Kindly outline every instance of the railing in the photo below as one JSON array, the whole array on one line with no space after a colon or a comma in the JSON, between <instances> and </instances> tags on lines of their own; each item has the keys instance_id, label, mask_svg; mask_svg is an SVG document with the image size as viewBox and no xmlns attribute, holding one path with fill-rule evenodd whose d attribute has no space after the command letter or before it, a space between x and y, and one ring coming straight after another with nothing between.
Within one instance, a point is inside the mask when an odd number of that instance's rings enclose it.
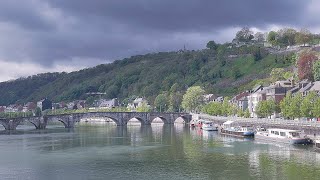
<instances>
[{"instance_id":1,"label":"railing","mask_svg":"<svg viewBox=\"0 0 320 180\"><path fill-rule=\"evenodd\" d=\"M287 120L278 118L274 119L262 118L250 118L232 117L212 116L204 114L199 114L198 117L204 119L212 120L225 121L230 120L241 123L248 123L260 125L277 125L282 126L280 125L287 126L306 127L313 127L320 128L320 122L316 121L298 120Z\"/></svg>"}]
</instances>

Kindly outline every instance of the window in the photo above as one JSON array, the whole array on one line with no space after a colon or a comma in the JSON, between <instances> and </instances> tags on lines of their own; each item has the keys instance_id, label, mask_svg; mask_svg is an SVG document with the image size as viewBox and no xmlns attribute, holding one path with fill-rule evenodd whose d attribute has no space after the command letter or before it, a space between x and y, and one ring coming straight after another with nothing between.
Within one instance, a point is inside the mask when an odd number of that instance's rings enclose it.
<instances>
[{"instance_id":1,"label":"window","mask_svg":"<svg viewBox=\"0 0 320 180\"><path fill-rule=\"evenodd\" d=\"M279 135L279 132L278 131L274 131L274 133L275 135Z\"/></svg>"},{"instance_id":2,"label":"window","mask_svg":"<svg viewBox=\"0 0 320 180\"><path fill-rule=\"evenodd\" d=\"M280 136L286 136L286 133L284 132L280 132Z\"/></svg>"}]
</instances>

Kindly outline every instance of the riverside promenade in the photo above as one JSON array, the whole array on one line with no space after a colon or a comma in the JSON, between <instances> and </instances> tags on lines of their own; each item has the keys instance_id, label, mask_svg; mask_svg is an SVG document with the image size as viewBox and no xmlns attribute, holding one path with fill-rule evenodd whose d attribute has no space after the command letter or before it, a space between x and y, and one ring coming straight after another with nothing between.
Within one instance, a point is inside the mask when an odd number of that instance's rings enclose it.
<instances>
[{"instance_id":1,"label":"riverside promenade","mask_svg":"<svg viewBox=\"0 0 320 180\"><path fill-rule=\"evenodd\" d=\"M226 121L231 120L240 125L245 126L252 126L256 128L259 127L269 128L273 128L290 129L301 130L311 138L313 139L318 138L320 138L320 122L318 121L295 120L288 120L277 118L273 119L265 118L248 118L234 117L212 116L204 114L192 114L194 120L195 119L200 119L209 120L214 122L218 124L221 124Z\"/></svg>"}]
</instances>

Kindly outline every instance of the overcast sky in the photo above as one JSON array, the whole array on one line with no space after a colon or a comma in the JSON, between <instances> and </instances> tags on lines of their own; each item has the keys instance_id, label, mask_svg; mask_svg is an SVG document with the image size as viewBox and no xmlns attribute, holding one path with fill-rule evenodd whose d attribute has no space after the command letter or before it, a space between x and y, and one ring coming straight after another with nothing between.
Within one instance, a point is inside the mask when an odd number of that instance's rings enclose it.
<instances>
[{"instance_id":1,"label":"overcast sky","mask_svg":"<svg viewBox=\"0 0 320 180\"><path fill-rule=\"evenodd\" d=\"M260 31L267 31L284 27L307 28L316 33L320 33L320 0L0 0L0 81L2 81L44 72L63 71L68 72L86 67L90 67L133 55L162 51L170 51L182 49L185 44L188 49L203 49L207 41L212 40L219 42L231 41L237 31L245 25Z\"/></svg>"}]
</instances>

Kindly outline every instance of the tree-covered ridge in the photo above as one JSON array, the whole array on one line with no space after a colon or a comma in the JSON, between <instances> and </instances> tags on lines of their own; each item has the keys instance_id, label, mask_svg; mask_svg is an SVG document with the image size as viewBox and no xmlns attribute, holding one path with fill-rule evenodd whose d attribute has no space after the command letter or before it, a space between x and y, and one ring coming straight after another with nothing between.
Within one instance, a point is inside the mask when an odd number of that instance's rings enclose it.
<instances>
[{"instance_id":1,"label":"tree-covered ridge","mask_svg":"<svg viewBox=\"0 0 320 180\"><path fill-rule=\"evenodd\" d=\"M169 97L182 96L189 86L199 86L203 87L206 93L212 93L220 95L230 95L251 88L262 79L268 76L273 68L285 68L291 66L295 61L294 55L287 52L278 51L277 48L284 47L288 45L311 44L319 43L320 39L319 35L312 34L306 30L298 31L287 27L276 32L270 32L266 34L259 32L254 33L248 28L243 28L236 35L232 43L218 44L213 41L209 41L207 45L207 49L195 51L161 52L135 56L121 60L117 60L109 64L103 64L93 67L70 73L47 73L13 81L0 83L0 105L6 105L16 103L24 103L30 101L37 101L46 97L56 101L70 101L78 99L88 99L87 92L101 92L106 93L105 98L118 98L127 102L128 98L135 96L146 97L152 104L159 93ZM277 46L276 49L264 46L266 41L275 46ZM171 105L166 108L176 108L172 100ZM163 104L160 97L158 99L157 104ZM172 90L173 85L175 90Z\"/></svg>"},{"instance_id":2,"label":"tree-covered ridge","mask_svg":"<svg viewBox=\"0 0 320 180\"><path fill-rule=\"evenodd\" d=\"M108 64L104 64L94 67L70 73L51 73L43 74L13 81L0 83L0 105L6 105L18 102L36 101L46 97L56 101L69 101L77 99L87 99L87 92L106 92L106 98L113 98L117 97L123 99L134 95L148 98L150 102L154 102L155 97L162 92L169 92L174 83L180 91L185 91L189 86L198 85L204 87L207 93L230 94L239 91L238 87L247 83L255 79L267 76L274 67L288 67L291 63L288 55L271 55L264 48L255 46L232 48L228 48L227 45L221 45L215 50L208 49L196 51L165 52L131 57Z\"/></svg>"}]
</instances>

